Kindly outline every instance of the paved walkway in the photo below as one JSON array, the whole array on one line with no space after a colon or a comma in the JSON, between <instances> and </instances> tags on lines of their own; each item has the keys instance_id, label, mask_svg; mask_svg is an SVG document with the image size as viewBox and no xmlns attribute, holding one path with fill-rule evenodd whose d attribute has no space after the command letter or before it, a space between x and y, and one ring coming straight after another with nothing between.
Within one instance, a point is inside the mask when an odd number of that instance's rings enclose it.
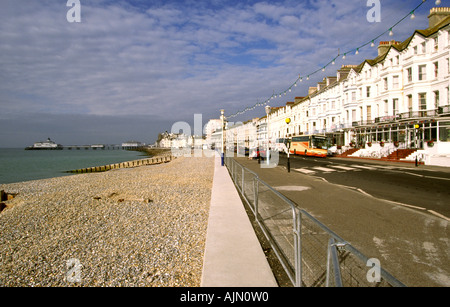
<instances>
[{"instance_id":1,"label":"paved walkway","mask_svg":"<svg viewBox=\"0 0 450 307\"><path fill-rule=\"evenodd\" d=\"M216 154L215 167L206 242L201 287L277 287L277 283L245 210L242 202L225 166L221 166L221 158Z\"/></svg>"}]
</instances>

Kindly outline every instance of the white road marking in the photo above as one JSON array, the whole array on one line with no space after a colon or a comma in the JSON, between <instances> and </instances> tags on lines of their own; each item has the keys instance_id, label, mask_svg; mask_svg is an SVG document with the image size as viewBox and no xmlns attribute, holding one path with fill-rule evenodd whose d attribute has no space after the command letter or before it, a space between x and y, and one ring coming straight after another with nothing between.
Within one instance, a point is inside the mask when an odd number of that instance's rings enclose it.
<instances>
[{"instance_id":1,"label":"white road marking","mask_svg":"<svg viewBox=\"0 0 450 307\"><path fill-rule=\"evenodd\" d=\"M296 171L306 174L314 174L317 172L303 168L301 169L293 169Z\"/></svg>"},{"instance_id":2,"label":"white road marking","mask_svg":"<svg viewBox=\"0 0 450 307\"><path fill-rule=\"evenodd\" d=\"M377 168L367 166L359 165L350 165L353 167L364 169L370 170L374 170Z\"/></svg>"},{"instance_id":3,"label":"white road marking","mask_svg":"<svg viewBox=\"0 0 450 307\"><path fill-rule=\"evenodd\" d=\"M355 170L355 168L351 167L342 166L338 165L330 165L330 167L336 168L349 171L351 170Z\"/></svg>"},{"instance_id":4,"label":"white road marking","mask_svg":"<svg viewBox=\"0 0 450 307\"><path fill-rule=\"evenodd\" d=\"M305 191L310 189L310 187L300 186L278 186L280 187L275 187L276 190L283 191Z\"/></svg>"},{"instance_id":5,"label":"white road marking","mask_svg":"<svg viewBox=\"0 0 450 307\"><path fill-rule=\"evenodd\" d=\"M396 167L386 166L376 165L376 166L374 165L375 168L382 169L394 170Z\"/></svg>"},{"instance_id":6,"label":"white road marking","mask_svg":"<svg viewBox=\"0 0 450 307\"><path fill-rule=\"evenodd\" d=\"M322 167L313 167L313 169L325 172L335 172L336 170L334 169Z\"/></svg>"},{"instance_id":7,"label":"white road marking","mask_svg":"<svg viewBox=\"0 0 450 307\"><path fill-rule=\"evenodd\" d=\"M448 221L450 221L450 218L447 217L443 215L432 210L426 210L429 212L434 215L444 219Z\"/></svg>"}]
</instances>

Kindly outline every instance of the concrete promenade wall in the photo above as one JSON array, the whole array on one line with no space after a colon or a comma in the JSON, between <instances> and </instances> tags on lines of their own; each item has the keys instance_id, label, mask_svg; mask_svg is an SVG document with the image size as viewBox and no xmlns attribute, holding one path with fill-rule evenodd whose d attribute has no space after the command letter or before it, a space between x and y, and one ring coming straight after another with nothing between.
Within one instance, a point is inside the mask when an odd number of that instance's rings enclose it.
<instances>
[{"instance_id":1,"label":"concrete promenade wall","mask_svg":"<svg viewBox=\"0 0 450 307\"><path fill-rule=\"evenodd\" d=\"M206 242L201 287L277 287L278 285L249 219L242 202L226 167L221 165L221 158L217 155L215 159L215 167Z\"/></svg>"}]
</instances>

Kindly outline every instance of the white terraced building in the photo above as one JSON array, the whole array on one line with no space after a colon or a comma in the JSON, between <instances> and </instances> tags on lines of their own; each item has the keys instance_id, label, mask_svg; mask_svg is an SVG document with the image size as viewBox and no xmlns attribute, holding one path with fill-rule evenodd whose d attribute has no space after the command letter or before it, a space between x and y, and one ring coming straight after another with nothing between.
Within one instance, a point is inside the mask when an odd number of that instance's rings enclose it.
<instances>
[{"instance_id":1,"label":"white terraced building","mask_svg":"<svg viewBox=\"0 0 450 307\"><path fill-rule=\"evenodd\" d=\"M374 59L366 60L359 65L344 65L337 72L336 76L328 77L314 87L310 88L306 97L296 97L294 102L272 109L268 117L228 127L227 142L236 144L242 137L232 129L254 130L250 135L257 135L258 127L269 121L269 133L270 141L273 147L277 138L316 134L326 135L330 141L330 145L336 145L339 151L345 151L353 147L353 155L360 156L385 157L394 152L408 152L404 159L414 160L418 154L426 164L450 166L450 96L449 92L450 62L450 7L430 9L429 26L426 30L417 30L404 42L391 41L381 42L378 48L378 56ZM288 117L292 122L285 124ZM247 144L253 142L246 139Z\"/></svg>"}]
</instances>

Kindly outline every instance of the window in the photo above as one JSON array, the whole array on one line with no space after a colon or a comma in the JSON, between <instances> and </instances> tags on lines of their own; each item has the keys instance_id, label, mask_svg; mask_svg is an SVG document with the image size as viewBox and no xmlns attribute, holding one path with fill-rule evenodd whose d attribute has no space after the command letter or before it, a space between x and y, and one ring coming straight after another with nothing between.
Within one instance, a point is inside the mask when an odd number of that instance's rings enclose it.
<instances>
[{"instance_id":1,"label":"window","mask_svg":"<svg viewBox=\"0 0 450 307\"><path fill-rule=\"evenodd\" d=\"M384 83L384 90L388 90L388 78L385 78L383 79Z\"/></svg>"},{"instance_id":2,"label":"window","mask_svg":"<svg viewBox=\"0 0 450 307\"><path fill-rule=\"evenodd\" d=\"M449 142L450 140L450 122L441 122L439 126L439 140L443 142Z\"/></svg>"},{"instance_id":3,"label":"window","mask_svg":"<svg viewBox=\"0 0 450 307\"><path fill-rule=\"evenodd\" d=\"M367 85L366 90L367 97L370 97L370 92L371 88L372 87L368 86Z\"/></svg>"},{"instance_id":4,"label":"window","mask_svg":"<svg viewBox=\"0 0 450 307\"><path fill-rule=\"evenodd\" d=\"M435 108L436 110L439 106L440 95L439 91L434 91L435 103Z\"/></svg>"},{"instance_id":5,"label":"window","mask_svg":"<svg viewBox=\"0 0 450 307\"><path fill-rule=\"evenodd\" d=\"M426 65L420 65L419 68L419 81L426 80Z\"/></svg>"},{"instance_id":6,"label":"window","mask_svg":"<svg viewBox=\"0 0 450 307\"><path fill-rule=\"evenodd\" d=\"M412 82L412 67L411 67L407 69L407 78L408 82Z\"/></svg>"},{"instance_id":7,"label":"window","mask_svg":"<svg viewBox=\"0 0 450 307\"><path fill-rule=\"evenodd\" d=\"M407 97L408 103L408 109L411 113L412 112L413 106L413 100L412 95L408 95Z\"/></svg>"},{"instance_id":8,"label":"window","mask_svg":"<svg viewBox=\"0 0 450 307\"><path fill-rule=\"evenodd\" d=\"M435 78L438 78L439 72L439 64L438 62L434 62L434 70Z\"/></svg>"},{"instance_id":9,"label":"window","mask_svg":"<svg viewBox=\"0 0 450 307\"><path fill-rule=\"evenodd\" d=\"M426 110L427 108L427 104L426 93L420 93L419 96L419 104L420 110Z\"/></svg>"},{"instance_id":10,"label":"window","mask_svg":"<svg viewBox=\"0 0 450 307\"><path fill-rule=\"evenodd\" d=\"M446 87L447 97L447 104L450 104L450 92L449 87Z\"/></svg>"},{"instance_id":11,"label":"window","mask_svg":"<svg viewBox=\"0 0 450 307\"><path fill-rule=\"evenodd\" d=\"M398 112L398 99L396 98L394 99L393 100L393 115L396 115Z\"/></svg>"},{"instance_id":12,"label":"window","mask_svg":"<svg viewBox=\"0 0 450 307\"><path fill-rule=\"evenodd\" d=\"M371 108L371 106L367 106L367 111L366 109L367 113L367 119L368 121L372 119Z\"/></svg>"},{"instance_id":13,"label":"window","mask_svg":"<svg viewBox=\"0 0 450 307\"><path fill-rule=\"evenodd\" d=\"M399 76L394 76L393 79L393 87L394 89L398 89L399 87Z\"/></svg>"},{"instance_id":14,"label":"window","mask_svg":"<svg viewBox=\"0 0 450 307\"><path fill-rule=\"evenodd\" d=\"M418 46L415 46L413 47L414 55L416 55L418 54Z\"/></svg>"},{"instance_id":15,"label":"window","mask_svg":"<svg viewBox=\"0 0 450 307\"><path fill-rule=\"evenodd\" d=\"M387 117L388 114L388 100L384 100L384 112Z\"/></svg>"},{"instance_id":16,"label":"window","mask_svg":"<svg viewBox=\"0 0 450 307\"><path fill-rule=\"evenodd\" d=\"M421 51L423 54L426 53L426 44L424 41L421 45L422 49L421 47Z\"/></svg>"},{"instance_id":17,"label":"window","mask_svg":"<svg viewBox=\"0 0 450 307\"><path fill-rule=\"evenodd\" d=\"M413 116L412 115L412 95L408 95L407 98L408 96L408 107L409 117Z\"/></svg>"},{"instance_id":18,"label":"window","mask_svg":"<svg viewBox=\"0 0 450 307\"><path fill-rule=\"evenodd\" d=\"M440 38L436 37L434 39L434 50L437 51L438 51L439 47L439 39Z\"/></svg>"}]
</instances>

